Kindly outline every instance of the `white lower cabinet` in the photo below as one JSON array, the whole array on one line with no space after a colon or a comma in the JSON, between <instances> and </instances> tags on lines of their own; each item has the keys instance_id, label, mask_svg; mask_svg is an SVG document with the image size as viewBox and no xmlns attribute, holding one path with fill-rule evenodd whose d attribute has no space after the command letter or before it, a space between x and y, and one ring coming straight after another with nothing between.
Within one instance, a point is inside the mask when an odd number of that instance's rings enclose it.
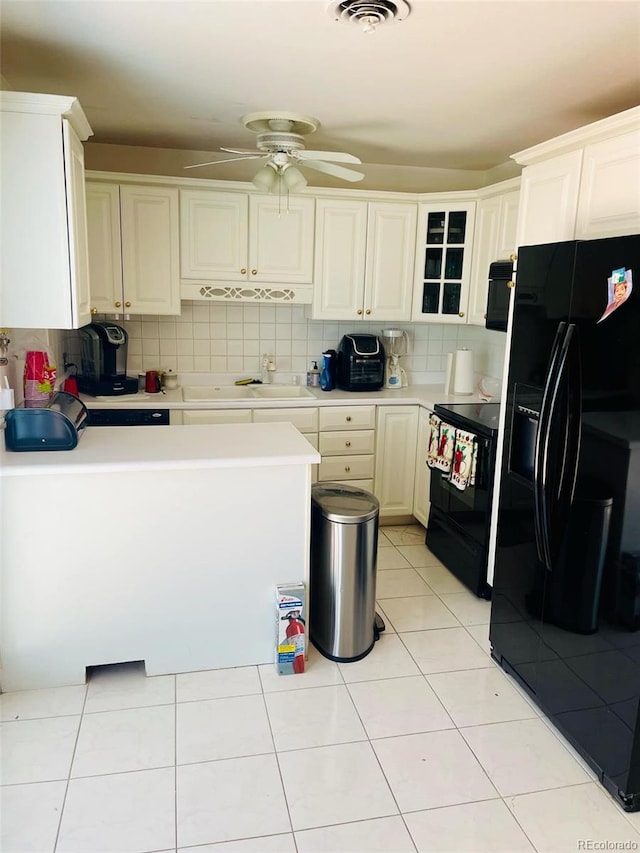
<instances>
[{"instance_id":1,"label":"white lower cabinet","mask_svg":"<svg viewBox=\"0 0 640 853\"><path fill-rule=\"evenodd\" d=\"M413 508L413 515L423 526L427 527L430 505L429 491L430 487L430 469L426 463L430 432L429 422L430 410L420 407L418 417L418 428L415 461L415 474Z\"/></svg>"},{"instance_id":2,"label":"white lower cabinet","mask_svg":"<svg viewBox=\"0 0 640 853\"><path fill-rule=\"evenodd\" d=\"M425 464L429 431L429 411L416 405L358 406L290 408L171 410L171 424L198 424L291 422L321 454L321 464L312 467L312 482L336 482L358 487L375 494L380 503L380 518L413 516L426 526L429 509L429 470Z\"/></svg>"},{"instance_id":3,"label":"white lower cabinet","mask_svg":"<svg viewBox=\"0 0 640 853\"><path fill-rule=\"evenodd\" d=\"M174 415L172 411L170 418L171 424L178 423L182 423L186 425L203 424L226 424L249 423L252 421L252 411L249 409L220 409L218 410L185 410L181 412L182 418L181 420L174 419Z\"/></svg>"},{"instance_id":4,"label":"white lower cabinet","mask_svg":"<svg viewBox=\"0 0 640 853\"><path fill-rule=\"evenodd\" d=\"M380 517L401 516L413 516L417 434L418 430L419 409L418 405L399 406L377 406L377 432L374 486L376 496L380 503Z\"/></svg>"},{"instance_id":5,"label":"white lower cabinet","mask_svg":"<svg viewBox=\"0 0 640 853\"><path fill-rule=\"evenodd\" d=\"M342 482L371 491L373 482L374 469L376 406L341 406L320 408L319 413L319 449L322 458L318 477L320 481Z\"/></svg>"}]
</instances>

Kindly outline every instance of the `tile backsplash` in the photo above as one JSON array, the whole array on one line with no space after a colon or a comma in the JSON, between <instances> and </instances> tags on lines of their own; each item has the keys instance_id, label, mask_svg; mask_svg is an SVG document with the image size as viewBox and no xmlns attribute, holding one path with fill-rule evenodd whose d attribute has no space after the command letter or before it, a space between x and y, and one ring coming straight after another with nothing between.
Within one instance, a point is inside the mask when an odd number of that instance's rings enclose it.
<instances>
[{"instance_id":1,"label":"tile backsplash","mask_svg":"<svg viewBox=\"0 0 640 853\"><path fill-rule=\"evenodd\" d=\"M314 361L319 361L324 350L336 347L344 334L357 331L378 334L386 326L406 329L409 339L409 352L401 361L412 384L440 381L443 377L448 353L463 347L473 349L477 374L501 378L506 335L496 332L489 332L479 327L435 324L344 322L318 321L307 319L305 306L204 303L183 300L181 315L173 317L145 316L116 321L126 328L129 336L128 373L158 368L171 369L180 374L196 372L203 373L230 374L233 378L259 376L263 353L274 357L278 375L289 377L293 374L303 377Z\"/></svg>"},{"instance_id":2,"label":"tile backsplash","mask_svg":"<svg viewBox=\"0 0 640 853\"><path fill-rule=\"evenodd\" d=\"M302 383L307 371L326 349L336 348L343 334L357 331L378 334L385 326L405 329L409 339L409 353L401 359L411 385L443 382L447 354L463 347L473 350L475 373L501 380L506 340L505 333L488 331L478 326L411 323L337 322L309 320L306 315L307 307L297 305L227 304L183 301L180 316L145 316L113 320L127 329L129 340L127 371L131 375L150 369L173 369L177 374L208 373L227 375L230 381L242 377L259 377L262 354L273 356L276 364L276 381L288 381L296 374ZM80 364L78 333L54 331L46 333L17 330L12 336L14 353L18 360L37 334L39 342L45 336L59 367L59 376L63 375L63 353L71 363ZM15 363L17 381L20 366Z\"/></svg>"}]
</instances>

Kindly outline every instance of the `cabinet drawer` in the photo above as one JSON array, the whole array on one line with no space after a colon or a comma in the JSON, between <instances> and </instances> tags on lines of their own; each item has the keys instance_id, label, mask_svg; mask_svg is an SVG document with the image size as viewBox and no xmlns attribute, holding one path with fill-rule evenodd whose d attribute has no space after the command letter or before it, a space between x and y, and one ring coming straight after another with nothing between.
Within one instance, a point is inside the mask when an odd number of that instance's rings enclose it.
<instances>
[{"instance_id":1,"label":"cabinet drawer","mask_svg":"<svg viewBox=\"0 0 640 853\"><path fill-rule=\"evenodd\" d=\"M300 432L305 433L314 432L318 431L318 408L278 408L276 409L253 409L253 421L257 423L289 422L298 428Z\"/></svg>"},{"instance_id":2,"label":"cabinet drawer","mask_svg":"<svg viewBox=\"0 0 640 853\"><path fill-rule=\"evenodd\" d=\"M330 457L321 461L319 468L319 480L323 481L365 479L373 478L374 470L374 455L348 456Z\"/></svg>"},{"instance_id":3,"label":"cabinet drawer","mask_svg":"<svg viewBox=\"0 0 640 853\"><path fill-rule=\"evenodd\" d=\"M373 494L373 479L365 479L363 480L339 480L331 481L343 485L345 485L362 489Z\"/></svg>"},{"instance_id":4,"label":"cabinet drawer","mask_svg":"<svg viewBox=\"0 0 640 853\"><path fill-rule=\"evenodd\" d=\"M319 422L321 431L371 429L375 429L375 406L355 406L341 407L324 407L320 409L320 418Z\"/></svg>"},{"instance_id":5,"label":"cabinet drawer","mask_svg":"<svg viewBox=\"0 0 640 853\"><path fill-rule=\"evenodd\" d=\"M226 410L183 410L183 423L188 425L197 424L251 423L251 409L228 409Z\"/></svg>"},{"instance_id":6,"label":"cabinet drawer","mask_svg":"<svg viewBox=\"0 0 640 853\"><path fill-rule=\"evenodd\" d=\"M346 431L324 432L320 433L319 448L322 456L334 456L347 454L351 455L358 454L373 454L375 447L375 430L361 430L359 431Z\"/></svg>"}]
</instances>

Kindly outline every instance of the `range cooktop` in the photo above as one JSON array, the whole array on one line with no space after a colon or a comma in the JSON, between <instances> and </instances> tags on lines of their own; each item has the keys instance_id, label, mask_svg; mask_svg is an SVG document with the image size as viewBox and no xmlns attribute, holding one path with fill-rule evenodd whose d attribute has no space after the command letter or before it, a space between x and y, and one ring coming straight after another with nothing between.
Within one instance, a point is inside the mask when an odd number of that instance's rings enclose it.
<instances>
[{"instance_id":1,"label":"range cooktop","mask_svg":"<svg viewBox=\"0 0 640 853\"><path fill-rule=\"evenodd\" d=\"M497 434L500 403L477 403L463 403L435 404L434 411L439 417L455 426L467 429L471 432L483 432L492 436Z\"/></svg>"}]
</instances>

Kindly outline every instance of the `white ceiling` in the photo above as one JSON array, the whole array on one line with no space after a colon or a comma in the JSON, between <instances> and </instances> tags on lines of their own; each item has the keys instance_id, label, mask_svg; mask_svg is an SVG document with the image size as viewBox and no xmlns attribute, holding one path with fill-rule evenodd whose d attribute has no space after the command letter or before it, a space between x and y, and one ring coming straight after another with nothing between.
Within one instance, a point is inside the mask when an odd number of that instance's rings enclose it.
<instances>
[{"instance_id":1,"label":"white ceiling","mask_svg":"<svg viewBox=\"0 0 640 853\"><path fill-rule=\"evenodd\" d=\"M439 170L469 170L480 175L505 163L517 151L640 103L640 4L635 0L472 0L411 0L407 20L383 25L367 35L356 25L332 21L326 0L36 0L0 0L2 86L7 89L77 96L94 131L93 143L178 150L179 167L203 159L232 158L218 147L254 147L255 135L244 129L240 118L248 112L274 109L298 112L318 118L321 127L305 140L308 148L350 152L363 160L366 179L357 188L407 189L429 190ZM262 163L250 161L188 171L185 176L236 180L250 178ZM311 185L345 186L316 172L306 174ZM95 144L94 163L111 162L106 153L122 150Z\"/></svg>"}]
</instances>

